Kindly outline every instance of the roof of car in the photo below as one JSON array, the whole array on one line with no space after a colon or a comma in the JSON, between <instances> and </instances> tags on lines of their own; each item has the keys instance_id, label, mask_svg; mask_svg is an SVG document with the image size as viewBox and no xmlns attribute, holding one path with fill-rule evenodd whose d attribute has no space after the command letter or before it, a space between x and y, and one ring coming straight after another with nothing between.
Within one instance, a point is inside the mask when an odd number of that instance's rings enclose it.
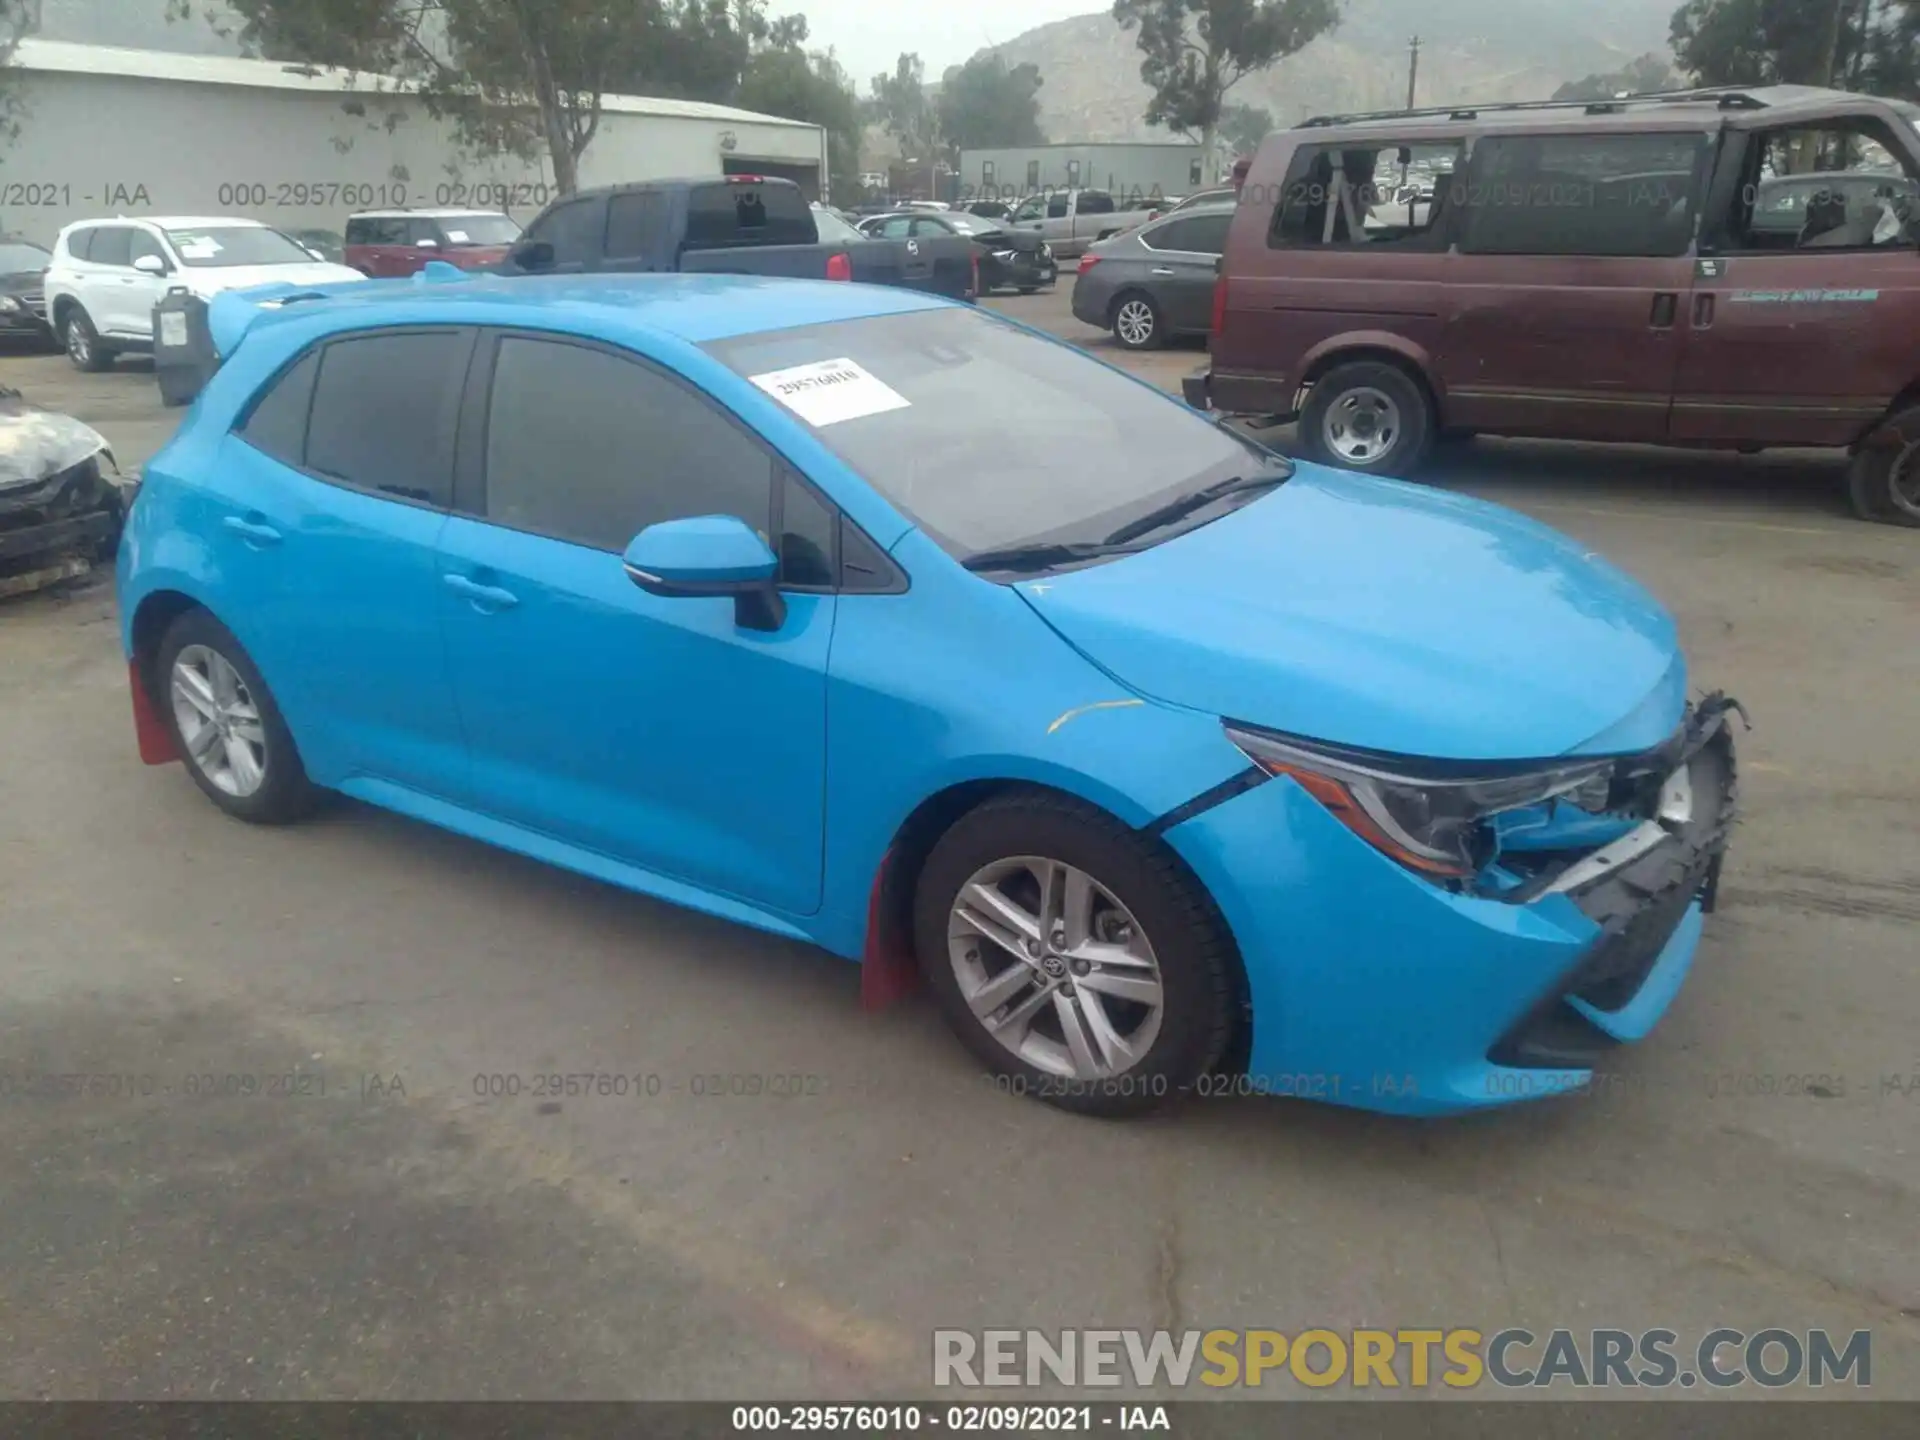
<instances>
[{"instance_id":1,"label":"roof of car","mask_svg":"<svg viewBox=\"0 0 1920 1440\"><path fill-rule=\"evenodd\" d=\"M1499 102L1403 111L1326 115L1309 119L1289 133L1306 138L1303 132L1352 130L1371 134L1383 128L1452 130L1464 125L1479 129L1663 130L1690 123L1778 126L1810 113L1888 106L1907 112L1905 103L1828 88L1800 85L1710 87L1589 101Z\"/></svg>"},{"instance_id":2,"label":"roof of car","mask_svg":"<svg viewBox=\"0 0 1920 1440\"><path fill-rule=\"evenodd\" d=\"M661 273L588 275L417 277L356 283L312 301L278 307L255 323L263 325L324 313L342 319L341 329L360 328L373 312L395 324L442 319L444 306L478 306L482 314L467 314L463 323L530 323L529 311L562 312L573 321L568 331L607 338L661 333L695 344L747 334L948 307L953 301L905 289L821 281L775 280L746 275Z\"/></svg>"},{"instance_id":3,"label":"roof of car","mask_svg":"<svg viewBox=\"0 0 1920 1440\"><path fill-rule=\"evenodd\" d=\"M425 208L421 209L384 209L357 211L349 216L349 220L362 219L392 219L415 218L439 219L484 217L495 218L506 218L504 211L476 208Z\"/></svg>"},{"instance_id":4,"label":"roof of car","mask_svg":"<svg viewBox=\"0 0 1920 1440\"><path fill-rule=\"evenodd\" d=\"M144 224L166 229L179 229L212 227L237 228L269 228L262 221L232 216L158 216L150 215L128 216L121 215L92 217L63 226L63 231L102 225L127 224Z\"/></svg>"}]
</instances>

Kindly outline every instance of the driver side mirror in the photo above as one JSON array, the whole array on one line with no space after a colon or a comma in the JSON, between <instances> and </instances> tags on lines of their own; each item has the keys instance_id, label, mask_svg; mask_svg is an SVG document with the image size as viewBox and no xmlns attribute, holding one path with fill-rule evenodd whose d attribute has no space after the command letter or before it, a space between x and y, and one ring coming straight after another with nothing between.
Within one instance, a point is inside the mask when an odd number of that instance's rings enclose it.
<instances>
[{"instance_id":1,"label":"driver side mirror","mask_svg":"<svg viewBox=\"0 0 1920 1440\"><path fill-rule=\"evenodd\" d=\"M144 254L132 260L132 268L142 273L155 276L163 276L168 273L170 268L164 259L156 255Z\"/></svg>"},{"instance_id":2,"label":"driver side mirror","mask_svg":"<svg viewBox=\"0 0 1920 1440\"><path fill-rule=\"evenodd\" d=\"M666 521L647 527L634 538L623 555L623 564L632 583L649 593L667 598L733 597L736 624L745 629L776 631L786 620L786 603L777 586L778 560L765 541L740 518L728 515L710 515Z\"/></svg>"},{"instance_id":3,"label":"driver side mirror","mask_svg":"<svg viewBox=\"0 0 1920 1440\"><path fill-rule=\"evenodd\" d=\"M549 269L554 263L554 248L550 242L534 240L518 243L510 253L511 262L518 268L531 271Z\"/></svg>"},{"instance_id":4,"label":"driver side mirror","mask_svg":"<svg viewBox=\"0 0 1920 1440\"><path fill-rule=\"evenodd\" d=\"M437 239L428 237L422 237L414 242L416 248L429 249L436 249L440 247Z\"/></svg>"}]
</instances>

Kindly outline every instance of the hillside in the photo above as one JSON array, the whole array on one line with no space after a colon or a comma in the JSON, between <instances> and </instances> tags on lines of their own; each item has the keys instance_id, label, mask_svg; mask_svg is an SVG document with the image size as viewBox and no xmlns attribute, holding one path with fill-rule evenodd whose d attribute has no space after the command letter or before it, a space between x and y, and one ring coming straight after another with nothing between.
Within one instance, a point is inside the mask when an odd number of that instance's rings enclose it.
<instances>
[{"instance_id":1,"label":"hillside","mask_svg":"<svg viewBox=\"0 0 1920 1440\"><path fill-rule=\"evenodd\" d=\"M1604 8L1573 0L1449 0L1441 7L1424 0L1349 0L1341 27L1265 73L1249 77L1230 93L1230 100L1266 107L1282 125L1330 111L1397 108L1405 102L1409 38L1421 36L1418 100L1422 103L1547 97L1563 81L1618 68L1642 52L1667 50L1668 22L1676 0L1615 0ZM1013 64L1034 62L1043 76L1041 124L1055 141L1158 138L1142 118L1150 94L1139 78L1140 56L1134 38L1102 11L1042 26L994 48Z\"/></svg>"}]
</instances>

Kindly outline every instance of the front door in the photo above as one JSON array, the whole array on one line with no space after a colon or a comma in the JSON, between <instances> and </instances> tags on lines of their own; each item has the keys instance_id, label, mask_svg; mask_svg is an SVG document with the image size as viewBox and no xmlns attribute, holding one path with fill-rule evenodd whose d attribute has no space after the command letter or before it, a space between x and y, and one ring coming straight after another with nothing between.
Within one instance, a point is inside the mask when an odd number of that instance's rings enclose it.
<instances>
[{"instance_id":1,"label":"front door","mask_svg":"<svg viewBox=\"0 0 1920 1440\"><path fill-rule=\"evenodd\" d=\"M811 914L820 904L824 815L826 665L837 600L831 593L791 593L778 631L742 628L729 598L663 599L634 586L620 556L637 531L662 520L717 513L739 515L765 536L774 532L775 457L693 388L621 351L512 333L495 340L485 426L476 428L471 479L463 452L460 507L440 541L440 612L470 753L477 807L514 825L674 878L795 915ZM799 484L782 479L782 515L801 503L785 496Z\"/></svg>"},{"instance_id":2,"label":"front door","mask_svg":"<svg viewBox=\"0 0 1920 1440\"><path fill-rule=\"evenodd\" d=\"M457 800L465 793L467 764L440 629L435 546L451 500L451 443L473 332L443 328L380 332L336 340L310 352L280 375L223 445L207 476L203 526L218 561L225 618L268 678L316 782L378 800L381 785Z\"/></svg>"},{"instance_id":3,"label":"front door","mask_svg":"<svg viewBox=\"0 0 1920 1440\"><path fill-rule=\"evenodd\" d=\"M1436 368L1446 395L1447 422L1460 428L1583 439L1653 441L1665 438L1693 280L1692 239L1713 146L1705 131L1572 133L1556 129L1537 134L1484 136L1475 143L1465 180L1451 188L1465 205L1458 222L1458 249L1449 268L1445 321Z\"/></svg>"},{"instance_id":4,"label":"front door","mask_svg":"<svg viewBox=\"0 0 1920 1440\"><path fill-rule=\"evenodd\" d=\"M133 228L130 235L130 261L136 263L122 289L125 307L123 319L129 333L151 337L153 332L152 311L173 284L180 283L173 262L155 236L144 229ZM157 261L163 270L157 274L136 267L143 256L151 264Z\"/></svg>"},{"instance_id":5,"label":"front door","mask_svg":"<svg viewBox=\"0 0 1920 1440\"><path fill-rule=\"evenodd\" d=\"M1883 416L1896 395L1920 378L1920 244L1920 164L1906 141L1870 115L1738 136L1726 183L1718 185L1692 301L1674 411L1673 435L1686 440L1809 445L1848 445Z\"/></svg>"}]
</instances>

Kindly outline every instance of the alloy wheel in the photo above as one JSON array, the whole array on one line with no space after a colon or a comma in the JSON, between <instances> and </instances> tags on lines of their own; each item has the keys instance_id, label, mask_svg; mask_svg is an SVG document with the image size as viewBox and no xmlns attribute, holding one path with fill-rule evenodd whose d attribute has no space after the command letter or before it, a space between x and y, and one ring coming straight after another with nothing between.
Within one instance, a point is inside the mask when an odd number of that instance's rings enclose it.
<instances>
[{"instance_id":1,"label":"alloy wheel","mask_svg":"<svg viewBox=\"0 0 1920 1440\"><path fill-rule=\"evenodd\" d=\"M1362 466L1374 464L1393 449L1403 433L1399 406L1384 392L1369 385L1348 390L1338 396L1328 408L1322 423L1322 438L1327 450L1346 463Z\"/></svg>"},{"instance_id":2,"label":"alloy wheel","mask_svg":"<svg viewBox=\"0 0 1920 1440\"><path fill-rule=\"evenodd\" d=\"M66 324L66 348L70 358L76 365L84 368L91 360L91 345L82 321L76 316L69 318Z\"/></svg>"},{"instance_id":3,"label":"alloy wheel","mask_svg":"<svg viewBox=\"0 0 1920 1440\"><path fill-rule=\"evenodd\" d=\"M173 664L169 689L174 718L187 756L209 783L226 794L242 799L255 793L266 780L268 759L266 734L258 706L239 672L223 655L203 644L183 646Z\"/></svg>"},{"instance_id":4,"label":"alloy wheel","mask_svg":"<svg viewBox=\"0 0 1920 1440\"><path fill-rule=\"evenodd\" d=\"M947 949L959 990L978 1022L1005 1050L1044 1073L1082 1081L1122 1075L1146 1058L1160 1032L1165 1004L1160 966L1148 937L1126 906L1087 872L1045 857L1021 856L1001 859L979 869L960 890L949 912Z\"/></svg>"},{"instance_id":5,"label":"alloy wheel","mask_svg":"<svg viewBox=\"0 0 1920 1440\"><path fill-rule=\"evenodd\" d=\"M1145 300L1131 299L1122 304L1116 313L1115 327L1121 339L1129 346L1138 347L1147 344L1152 338L1155 326L1155 318L1152 308Z\"/></svg>"}]
</instances>

